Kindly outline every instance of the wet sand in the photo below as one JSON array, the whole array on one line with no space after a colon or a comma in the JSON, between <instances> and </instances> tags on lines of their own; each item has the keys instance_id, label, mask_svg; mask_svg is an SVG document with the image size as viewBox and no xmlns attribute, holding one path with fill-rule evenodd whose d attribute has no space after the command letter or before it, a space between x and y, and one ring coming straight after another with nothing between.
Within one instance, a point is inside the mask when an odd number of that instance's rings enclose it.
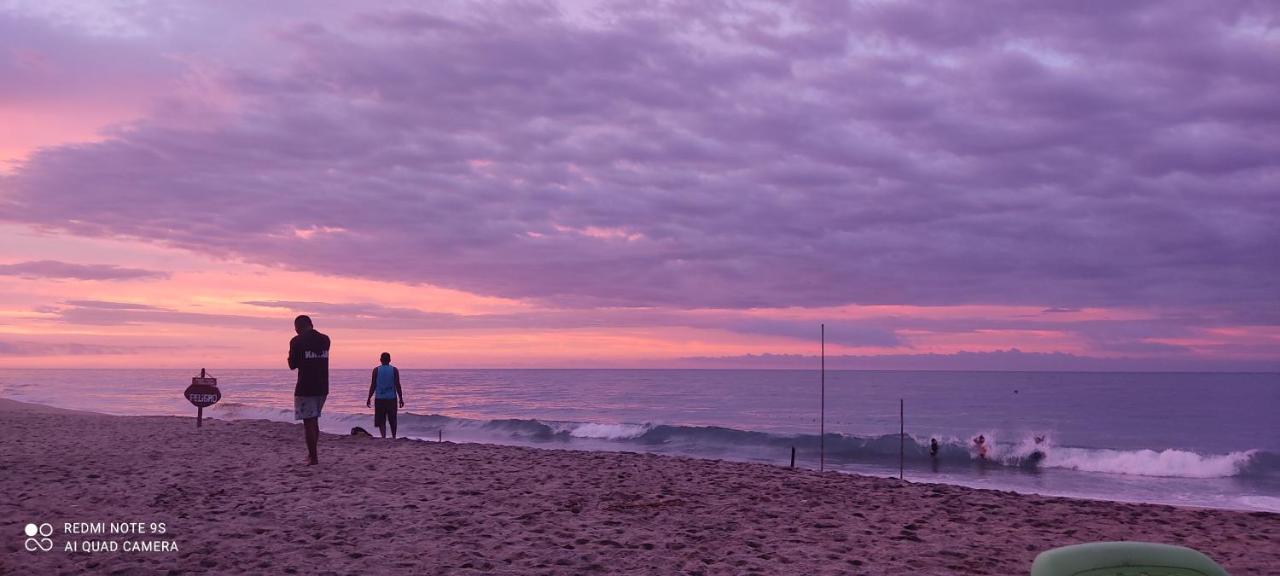
<instances>
[{"instance_id":1,"label":"wet sand","mask_svg":"<svg viewBox=\"0 0 1280 576\"><path fill-rule=\"evenodd\" d=\"M0 516L6 537L0 540L0 574L63 574L294 573L327 574L1026 574L1036 553L1062 545L1101 540L1141 540L1186 545L1205 552L1234 574L1280 574L1280 515L1066 499L729 462L626 453L602 453L323 435L320 466L306 466L301 425L273 422L208 420L197 430L193 418L107 416L56 410L0 399ZM23 530L27 523L50 523L52 550L27 552ZM67 522L90 531L100 522L105 533L64 534ZM65 545L91 546L117 546L116 550L68 552ZM129 534L111 534L111 523L131 523Z\"/></svg>"}]
</instances>

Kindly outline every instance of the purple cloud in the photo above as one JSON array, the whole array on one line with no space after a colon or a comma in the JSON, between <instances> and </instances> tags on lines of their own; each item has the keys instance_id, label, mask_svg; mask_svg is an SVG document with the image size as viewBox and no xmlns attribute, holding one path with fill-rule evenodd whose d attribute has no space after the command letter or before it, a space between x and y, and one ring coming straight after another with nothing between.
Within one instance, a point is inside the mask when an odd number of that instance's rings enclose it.
<instances>
[{"instance_id":1,"label":"purple cloud","mask_svg":"<svg viewBox=\"0 0 1280 576\"><path fill-rule=\"evenodd\" d=\"M464 315L366 303L336 303L289 301L249 301L244 304L270 309L288 310L291 314L309 314L321 329L345 329L399 331L451 331L512 329L523 330L551 330L597 328L689 328L724 331L744 335L812 341L817 325L807 320L765 319L731 311L705 311L691 314L676 311L623 308L607 309L562 309L503 314ZM291 328L291 317L266 317L247 314L221 314L183 311L147 305L91 300L69 300L58 306L43 306L38 309L49 322L93 326L146 325L173 324L288 332ZM878 322L850 322L841 325L840 330L829 330L828 342L852 346L877 346L888 347L904 345L893 329Z\"/></svg>"},{"instance_id":2,"label":"purple cloud","mask_svg":"<svg viewBox=\"0 0 1280 576\"><path fill-rule=\"evenodd\" d=\"M171 324L219 326L261 330L280 330L290 322L271 318L229 314L217 314L182 311L146 305L98 301L68 301L65 306L49 309L44 313L52 315L51 320L61 323L95 326L108 326L162 324Z\"/></svg>"},{"instance_id":3,"label":"purple cloud","mask_svg":"<svg viewBox=\"0 0 1280 576\"><path fill-rule=\"evenodd\" d=\"M1166 371L1280 372L1280 363L1274 360L1219 360L1200 358L1173 358L1155 362L1139 357L1091 357L1059 352L1045 353L1025 352L1015 349L986 352L961 352L949 354L894 354L867 356L845 355L830 355L825 358L826 368L833 370L951 370L974 371L992 370L1009 371ZM812 370L820 363L817 356L778 354L749 355L740 356L683 358L674 363L678 366L693 368L739 368Z\"/></svg>"},{"instance_id":4,"label":"purple cloud","mask_svg":"<svg viewBox=\"0 0 1280 576\"><path fill-rule=\"evenodd\" d=\"M107 301L91 300L68 300L64 302L69 305L81 308L108 310L161 310L161 308L145 304L125 303ZM55 307L51 307L44 309L48 311L52 310L55 311L59 309Z\"/></svg>"},{"instance_id":5,"label":"purple cloud","mask_svg":"<svg viewBox=\"0 0 1280 576\"><path fill-rule=\"evenodd\" d=\"M22 262L13 264L0 264L0 276L12 276L35 279L105 280L135 280L167 278L168 274L164 272L102 264L78 264L47 260Z\"/></svg>"},{"instance_id":6,"label":"purple cloud","mask_svg":"<svg viewBox=\"0 0 1280 576\"><path fill-rule=\"evenodd\" d=\"M121 346L77 343L55 343L20 341L6 341L0 340L0 357L33 357L71 355L75 356L86 355L126 355L135 354L157 349L159 347L145 346Z\"/></svg>"},{"instance_id":7,"label":"purple cloud","mask_svg":"<svg viewBox=\"0 0 1280 576\"><path fill-rule=\"evenodd\" d=\"M65 24L48 22L37 17L0 10L0 75L8 80L0 91L0 103L13 107L61 105L78 103L86 107L124 104L143 99L143 91L165 85L183 73L182 65L137 41L105 34L78 34Z\"/></svg>"},{"instance_id":8,"label":"purple cloud","mask_svg":"<svg viewBox=\"0 0 1280 576\"><path fill-rule=\"evenodd\" d=\"M560 5L486 4L463 13L376 10L348 17L297 18L270 26L278 52L267 64L228 57L218 83L239 106L210 128L156 115L100 143L43 150L1 183L0 219L93 236L125 236L292 269L457 288L476 293L537 300L559 307L706 307L723 309L869 303L937 305L969 303L1176 308L1280 321L1280 228L1280 104L1280 57L1273 26L1280 9L1256 2L1016 5L993 1L976 3L774 4L604 5L585 15Z\"/></svg>"},{"instance_id":9,"label":"purple cloud","mask_svg":"<svg viewBox=\"0 0 1280 576\"><path fill-rule=\"evenodd\" d=\"M817 325L809 321L753 317L732 311L714 311L692 314L661 310L623 308L603 309L566 309L506 314L460 315L365 303L337 303L282 301L250 301L243 303L261 307L286 309L299 314L312 314L315 321L343 327L453 330L480 329L571 329L601 327L678 327L721 330L741 334L807 340L812 340ZM830 340L834 343L855 346L897 346L903 344L891 327L870 323L849 323Z\"/></svg>"}]
</instances>

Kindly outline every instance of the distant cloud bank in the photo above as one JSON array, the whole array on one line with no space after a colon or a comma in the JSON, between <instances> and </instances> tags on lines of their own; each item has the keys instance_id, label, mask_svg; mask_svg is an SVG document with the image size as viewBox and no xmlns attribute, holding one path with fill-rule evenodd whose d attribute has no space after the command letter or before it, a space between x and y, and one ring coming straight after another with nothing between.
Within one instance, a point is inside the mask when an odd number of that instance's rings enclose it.
<instances>
[{"instance_id":1,"label":"distant cloud bank","mask_svg":"<svg viewBox=\"0 0 1280 576\"><path fill-rule=\"evenodd\" d=\"M77 264L47 260L0 264L0 276L15 276L27 278L73 280L103 280L107 281L120 280L162 279L169 275L165 272L99 264Z\"/></svg>"},{"instance_id":2,"label":"distant cloud bank","mask_svg":"<svg viewBox=\"0 0 1280 576\"><path fill-rule=\"evenodd\" d=\"M1035 353L1012 349L992 352L961 352L949 354L898 354L857 356L853 355L832 355L825 359L826 368L833 370L908 370L1007 371L1069 371L1212 372L1243 372L1280 373L1280 361L1234 360L1170 358L1156 360L1138 357L1088 357L1065 353ZM816 355L761 354L724 357L700 357L682 358L674 365L692 368L792 369L818 371L821 359Z\"/></svg>"}]
</instances>

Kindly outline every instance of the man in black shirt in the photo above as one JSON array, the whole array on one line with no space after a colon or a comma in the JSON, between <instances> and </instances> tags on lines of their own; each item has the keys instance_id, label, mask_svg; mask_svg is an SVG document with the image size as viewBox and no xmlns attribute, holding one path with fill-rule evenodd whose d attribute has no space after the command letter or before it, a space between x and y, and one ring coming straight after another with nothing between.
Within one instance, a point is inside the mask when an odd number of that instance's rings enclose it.
<instances>
[{"instance_id":1,"label":"man in black shirt","mask_svg":"<svg viewBox=\"0 0 1280 576\"><path fill-rule=\"evenodd\" d=\"M294 322L297 335L291 339L288 360L289 368L298 372L295 390L295 419L303 420L310 465L318 464L317 447L319 435L318 421L328 393L328 362L330 346L329 337L315 330L311 319L305 315L299 315Z\"/></svg>"}]
</instances>

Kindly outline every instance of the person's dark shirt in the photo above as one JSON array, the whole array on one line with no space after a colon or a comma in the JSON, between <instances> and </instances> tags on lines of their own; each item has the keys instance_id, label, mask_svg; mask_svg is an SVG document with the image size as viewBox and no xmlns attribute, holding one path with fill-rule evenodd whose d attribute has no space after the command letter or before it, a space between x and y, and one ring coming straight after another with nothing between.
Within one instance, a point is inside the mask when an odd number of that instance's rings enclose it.
<instances>
[{"instance_id":1,"label":"person's dark shirt","mask_svg":"<svg viewBox=\"0 0 1280 576\"><path fill-rule=\"evenodd\" d=\"M302 333L291 339L288 360L289 368L297 370L297 382L295 388L295 396L327 396L329 387L328 362L330 346L329 337L313 329Z\"/></svg>"}]
</instances>

